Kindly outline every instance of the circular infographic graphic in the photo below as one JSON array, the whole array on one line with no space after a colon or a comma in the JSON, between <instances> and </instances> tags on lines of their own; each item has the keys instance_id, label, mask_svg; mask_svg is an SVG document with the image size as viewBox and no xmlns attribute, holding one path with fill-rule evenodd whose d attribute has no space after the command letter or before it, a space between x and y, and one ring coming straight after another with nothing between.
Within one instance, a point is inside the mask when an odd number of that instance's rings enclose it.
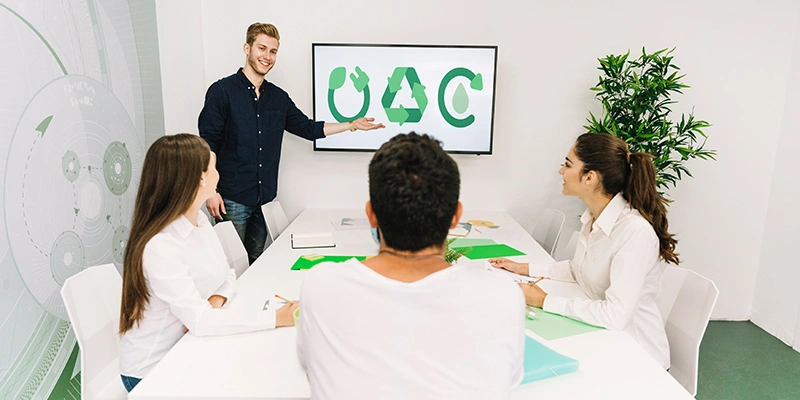
<instances>
[{"instance_id":1,"label":"circular infographic graphic","mask_svg":"<svg viewBox=\"0 0 800 400\"><path fill-rule=\"evenodd\" d=\"M64 281L68 278L82 270L84 266L84 249L80 238L75 232L69 231L65 231L55 240L50 253L50 260L51 274L58 285L63 286Z\"/></svg>"},{"instance_id":2,"label":"circular infographic graphic","mask_svg":"<svg viewBox=\"0 0 800 400\"><path fill-rule=\"evenodd\" d=\"M85 268L116 260L112 244L118 227L128 225L135 192L129 189L133 177L141 173L131 166L140 164L144 153L133 124L124 108L112 93L101 83L85 76L69 75L54 80L40 90L26 108L17 125L10 148L8 163L17 167L6 171L4 200L7 230L18 234L9 236L12 253L20 275L30 291L44 309L60 319L68 319L60 294L60 289L65 279Z\"/></svg>"},{"instance_id":3,"label":"circular infographic graphic","mask_svg":"<svg viewBox=\"0 0 800 400\"><path fill-rule=\"evenodd\" d=\"M103 163L103 172L108 189L114 194L118 196L124 194L127 190L131 180L131 163L130 156L126 148L125 143L116 141L110 144L106 150Z\"/></svg>"}]
</instances>

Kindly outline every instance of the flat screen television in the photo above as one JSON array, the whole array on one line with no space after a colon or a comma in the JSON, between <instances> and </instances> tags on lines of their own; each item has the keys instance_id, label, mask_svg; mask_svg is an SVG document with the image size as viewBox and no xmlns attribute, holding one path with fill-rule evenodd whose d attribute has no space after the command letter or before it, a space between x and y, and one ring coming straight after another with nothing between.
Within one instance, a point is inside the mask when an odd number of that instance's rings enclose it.
<instances>
[{"instance_id":1,"label":"flat screen television","mask_svg":"<svg viewBox=\"0 0 800 400\"><path fill-rule=\"evenodd\" d=\"M492 154L497 54L497 46L478 46L347 44L313 43L312 47L314 120L346 122L365 116L371 117L387 126L384 130L345 132L314 141L314 151L375 151L385 142L395 135L412 131L429 134L442 142L445 150L451 153L474 154Z\"/></svg>"}]
</instances>

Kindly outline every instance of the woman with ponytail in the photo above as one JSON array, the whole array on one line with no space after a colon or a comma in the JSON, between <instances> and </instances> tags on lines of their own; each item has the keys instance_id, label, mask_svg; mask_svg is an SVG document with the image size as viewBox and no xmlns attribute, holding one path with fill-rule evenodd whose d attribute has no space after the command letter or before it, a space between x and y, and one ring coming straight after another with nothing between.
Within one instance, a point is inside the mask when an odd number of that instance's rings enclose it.
<instances>
[{"instance_id":1,"label":"woman with ponytail","mask_svg":"<svg viewBox=\"0 0 800 400\"><path fill-rule=\"evenodd\" d=\"M523 275L548 277L552 279L577 282L589 298L567 298L548 294L536 285L521 284L528 305L542 307L545 311L559 314L609 329L627 331L652 356L665 368L670 368L669 348L662 318L655 301L659 291L661 278L666 262L678 265L680 261L675 251L676 239L668 231L665 200L657 191L656 173L651 155L643 152L631 153L623 140L608 134L583 134L576 140L559 172L563 177L563 194L580 197L588 209L581 217L582 227L574 259L545 265L518 263L503 258L489 260L493 266Z\"/></svg>"},{"instance_id":2,"label":"woman with ponytail","mask_svg":"<svg viewBox=\"0 0 800 400\"><path fill-rule=\"evenodd\" d=\"M129 392L151 370L187 331L197 336L221 335L255 331L293 325L292 311L297 307L297 303L288 304L274 312L255 312L250 315L230 312L222 307L236 292L236 275L227 263L221 243L201 209L207 200L216 194L216 187L219 177L215 167L215 156L201 137L189 134L163 136L155 141L146 154L135 204L132 225L123 260L123 283L119 326L120 342L120 372L124 386Z\"/></svg>"}]
</instances>

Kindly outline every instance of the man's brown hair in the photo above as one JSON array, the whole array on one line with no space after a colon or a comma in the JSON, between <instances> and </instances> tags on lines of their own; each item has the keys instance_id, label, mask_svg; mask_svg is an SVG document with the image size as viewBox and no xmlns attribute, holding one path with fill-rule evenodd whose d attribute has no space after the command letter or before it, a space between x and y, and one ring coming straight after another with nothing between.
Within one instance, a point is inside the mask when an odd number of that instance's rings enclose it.
<instances>
[{"instance_id":1,"label":"man's brown hair","mask_svg":"<svg viewBox=\"0 0 800 400\"><path fill-rule=\"evenodd\" d=\"M280 35L278 29L274 25L266 23L261 23L257 22L250 25L247 30L246 39L246 43L252 46L256 38L260 34L264 34L275 39L280 43Z\"/></svg>"}]
</instances>

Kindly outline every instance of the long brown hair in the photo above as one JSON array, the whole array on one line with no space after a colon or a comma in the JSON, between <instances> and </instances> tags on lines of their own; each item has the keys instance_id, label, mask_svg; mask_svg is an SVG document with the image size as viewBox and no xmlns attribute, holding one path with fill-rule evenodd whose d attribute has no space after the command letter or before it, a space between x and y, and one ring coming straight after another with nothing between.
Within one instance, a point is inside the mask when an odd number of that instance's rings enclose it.
<instances>
[{"instance_id":1,"label":"long brown hair","mask_svg":"<svg viewBox=\"0 0 800 400\"><path fill-rule=\"evenodd\" d=\"M604 193L612 196L621 192L626 200L650 223L658 237L660 245L660 257L665 261L678 265L680 261L675 250L677 240L669 233L666 206L667 200L660 195L657 190L656 172L652 155L644 152L629 153L627 144L621 139L609 134L595 134L587 133L578 137L574 150L576 155L584 164L583 174L593 170L599 174Z\"/></svg>"},{"instance_id":2,"label":"long brown hair","mask_svg":"<svg viewBox=\"0 0 800 400\"><path fill-rule=\"evenodd\" d=\"M145 247L150 240L167 226L189 210L197 195L202 174L207 170L210 160L210 149L206 142L198 136L185 133L161 137L152 144L146 155L136 199L129 239L125 249L123 268L123 282L119 329L120 335L124 334L142 319L146 304L150 301L143 269L142 258Z\"/></svg>"}]
</instances>

